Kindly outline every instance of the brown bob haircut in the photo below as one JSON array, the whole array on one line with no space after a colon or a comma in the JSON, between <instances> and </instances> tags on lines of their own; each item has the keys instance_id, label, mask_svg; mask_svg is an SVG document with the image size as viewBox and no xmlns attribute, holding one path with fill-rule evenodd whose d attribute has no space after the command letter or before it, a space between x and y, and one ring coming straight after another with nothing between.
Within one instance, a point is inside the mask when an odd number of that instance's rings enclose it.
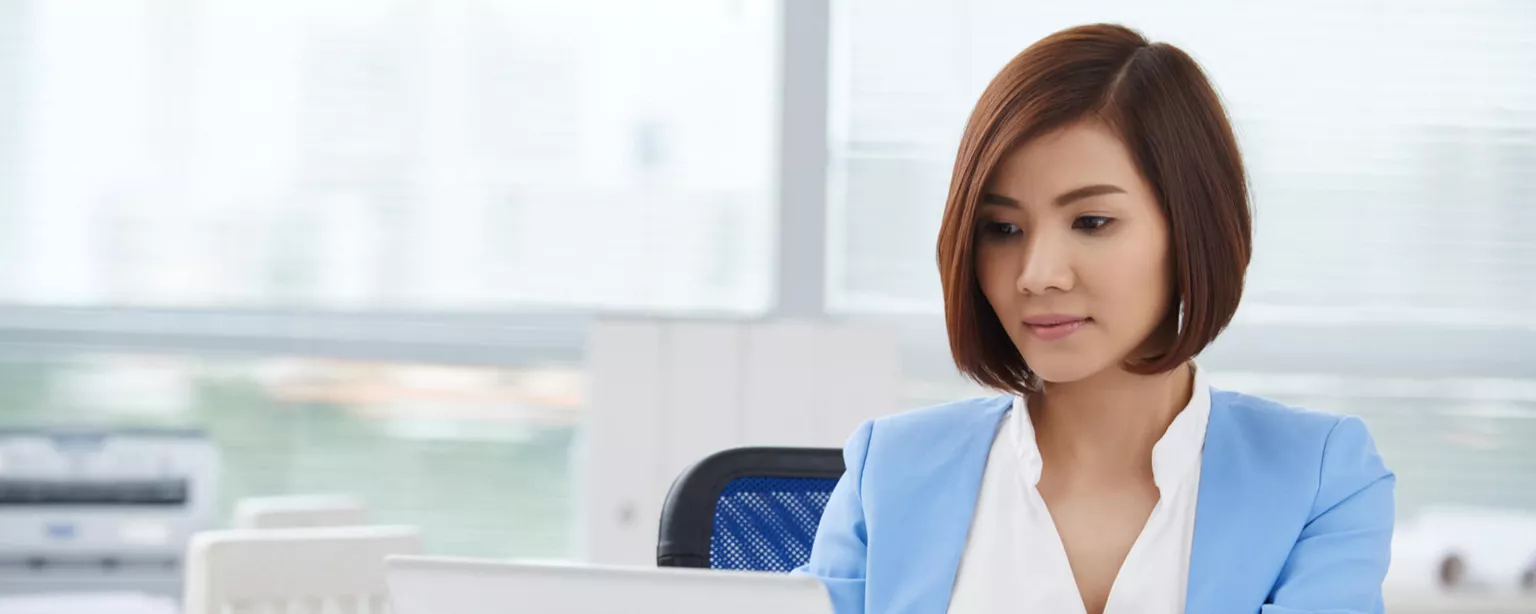
<instances>
[{"instance_id":1,"label":"brown bob haircut","mask_svg":"<svg viewBox=\"0 0 1536 614\"><path fill-rule=\"evenodd\" d=\"M951 351L959 370L979 383L997 389L1022 393L1034 389L1034 377L980 289L974 260L978 203L995 168L1011 151L1029 140L1085 119L1100 119L1119 134L1153 192L1169 225L1173 291L1167 317L1153 337L1168 340L1153 358L1126 358L1129 371L1147 374L1169 371L1200 353L1227 326L1239 304L1251 251L1251 222L1245 172L1230 124L1218 96L1195 61L1183 51L1167 43L1152 43L1132 29L1101 23L1060 31L1033 44L1010 61L985 89L966 126L956 159L937 246Z\"/></svg>"}]
</instances>

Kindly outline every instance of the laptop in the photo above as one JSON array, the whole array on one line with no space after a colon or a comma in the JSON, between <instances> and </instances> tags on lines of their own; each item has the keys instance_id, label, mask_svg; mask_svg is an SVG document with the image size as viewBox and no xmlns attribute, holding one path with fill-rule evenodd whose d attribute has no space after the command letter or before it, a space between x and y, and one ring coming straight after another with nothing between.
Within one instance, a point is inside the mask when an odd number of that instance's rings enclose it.
<instances>
[{"instance_id":1,"label":"laptop","mask_svg":"<svg viewBox=\"0 0 1536 614\"><path fill-rule=\"evenodd\" d=\"M668 568L638 568L524 563L487 560L405 555L389 557L385 562L386 581L394 614L723 614L834 614L826 588L814 577L784 574Z\"/></svg>"}]
</instances>

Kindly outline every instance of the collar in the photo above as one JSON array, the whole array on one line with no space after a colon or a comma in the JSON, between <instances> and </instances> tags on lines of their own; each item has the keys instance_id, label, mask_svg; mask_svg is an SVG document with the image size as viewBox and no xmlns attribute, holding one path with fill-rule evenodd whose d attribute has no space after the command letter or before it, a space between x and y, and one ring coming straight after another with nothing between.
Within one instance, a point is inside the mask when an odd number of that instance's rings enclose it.
<instances>
[{"instance_id":1,"label":"collar","mask_svg":"<svg viewBox=\"0 0 1536 614\"><path fill-rule=\"evenodd\" d=\"M1189 468L1200 460L1211 410L1211 391L1204 371L1191 363L1194 376L1190 400L1176 416L1163 435L1154 445L1152 453L1152 466L1155 486L1166 496L1170 495L1190 473ZM1025 398L1016 394L1006 420L1005 431L1014 444L1026 479L1031 486L1037 486L1041 476L1043 462Z\"/></svg>"}]
</instances>

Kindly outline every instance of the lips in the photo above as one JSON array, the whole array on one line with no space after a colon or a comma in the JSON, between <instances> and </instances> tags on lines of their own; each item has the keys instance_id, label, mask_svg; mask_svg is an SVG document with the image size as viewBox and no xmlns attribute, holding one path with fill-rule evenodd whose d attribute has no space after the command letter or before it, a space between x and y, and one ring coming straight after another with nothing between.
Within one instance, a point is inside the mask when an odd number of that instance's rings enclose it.
<instances>
[{"instance_id":1,"label":"lips","mask_svg":"<svg viewBox=\"0 0 1536 614\"><path fill-rule=\"evenodd\" d=\"M1023 319L1023 323L1028 331L1038 338L1047 341L1056 341L1067 337L1081 329L1085 325L1092 322L1092 318L1055 314L1040 316L1035 316Z\"/></svg>"},{"instance_id":2,"label":"lips","mask_svg":"<svg viewBox=\"0 0 1536 614\"><path fill-rule=\"evenodd\" d=\"M1083 321L1089 319L1082 316L1075 316L1059 314L1049 314L1047 315L1035 316L1024 318L1023 323L1029 326L1052 326L1066 324Z\"/></svg>"}]
</instances>

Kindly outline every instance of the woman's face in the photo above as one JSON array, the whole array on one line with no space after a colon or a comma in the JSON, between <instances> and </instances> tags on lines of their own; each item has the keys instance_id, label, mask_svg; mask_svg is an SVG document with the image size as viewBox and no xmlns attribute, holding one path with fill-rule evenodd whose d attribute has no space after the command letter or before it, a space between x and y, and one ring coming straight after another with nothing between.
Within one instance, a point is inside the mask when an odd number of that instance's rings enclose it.
<instances>
[{"instance_id":1,"label":"woman's face","mask_svg":"<svg viewBox=\"0 0 1536 614\"><path fill-rule=\"evenodd\" d=\"M1063 383L1085 379L1108 369L1119 369L1128 357L1142 355L1150 338L1167 314L1172 294L1167 222L1151 190L1119 137L1100 120L1085 120L1028 142L1009 154L996 169L979 204L976 262L980 288L1031 371L1046 382Z\"/></svg>"}]
</instances>

